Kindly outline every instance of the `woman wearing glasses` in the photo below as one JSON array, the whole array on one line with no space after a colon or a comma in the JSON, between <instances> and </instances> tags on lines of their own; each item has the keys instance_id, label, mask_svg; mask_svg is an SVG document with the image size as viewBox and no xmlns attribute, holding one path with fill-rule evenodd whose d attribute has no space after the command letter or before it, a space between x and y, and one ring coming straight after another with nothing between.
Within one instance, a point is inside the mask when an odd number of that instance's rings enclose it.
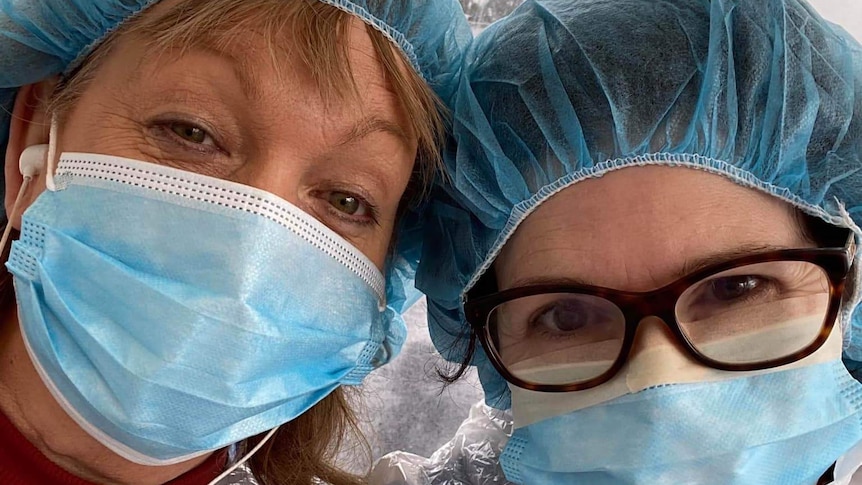
<instances>
[{"instance_id":1,"label":"woman wearing glasses","mask_svg":"<svg viewBox=\"0 0 862 485\"><path fill-rule=\"evenodd\" d=\"M460 436L429 463L394 455L377 468L399 466L408 477L420 467L434 481L448 476L483 484L496 475L520 484L716 484L801 485L862 483L862 473L854 474L862 459L862 387L847 370L862 359L862 316L859 312L858 225L862 202L862 49L847 33L827 23L800 0L669 0L532 0L479 36L470 54L456 109L457 157L450 157L453 185L438 192L426 240L444 241L426 249L417 282L428 295L434 343L449 360L477 366L489 407L511 410L511 422L477 409Z\"/></svg>"}]
</instances>

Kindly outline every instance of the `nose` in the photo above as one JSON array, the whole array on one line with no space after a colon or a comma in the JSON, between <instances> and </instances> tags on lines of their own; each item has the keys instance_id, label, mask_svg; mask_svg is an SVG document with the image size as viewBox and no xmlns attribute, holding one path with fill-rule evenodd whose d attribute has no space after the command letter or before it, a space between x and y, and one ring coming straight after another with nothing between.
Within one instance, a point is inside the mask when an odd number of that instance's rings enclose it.
<instances>
[{"instance_id":1,"label":"nose","mask_svg":"<svg viewBox=\"0 0 862 485\"><path fill-rule=\"evenodd\" d=\"M675 347L681 352L685 353L685 348L668 326L660 317L654 316L648 316L641 319L638 326L632 348L629 355L629 359L634 358L652 348L659 346L671 346Z\"/></svg>"},{"instance_id":2,"label":"nose","mask_svg":"<svg viewBox=\"0 0 862 485\"><path fill-rule=\"evenodd\" d=\"M696 381L708 374L711 369L702 365L693 358L662 319L653 316L643 318L639 323L633 346L628 357L626 377L627 386L631 392L636 392L652 387L665 384Z\"/></svg>"},{"instance_id":3,"label":"nose","mask_svg":"<svg viewBox=\"0 0 862 485\"><path fill-rule=\"evenodd\" d=\"M291 160L297 157L290 153L283 153L272 150L274 153L264 152L252 162L245 165L231 174L230 180L245 185L257 188L275 195L294 205L300 206L300 187L304 173L304 165Z\"/></svg>"}]
</instances>

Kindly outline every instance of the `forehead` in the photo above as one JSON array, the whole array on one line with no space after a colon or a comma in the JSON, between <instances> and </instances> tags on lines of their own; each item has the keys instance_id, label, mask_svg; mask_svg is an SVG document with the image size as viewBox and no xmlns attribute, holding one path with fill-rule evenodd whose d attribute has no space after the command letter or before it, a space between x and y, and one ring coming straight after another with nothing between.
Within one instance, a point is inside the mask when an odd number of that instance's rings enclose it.
<instances>
[{"instance_id":1,"label":"forehead","mask_svg":"<svg viewBox=\"0 0 862 485\"><path fill-rule=\"evenodd\" d=\"M187 32L160 26L170 8L183 5L177 1L163 1L144 13L144 17L128 31L118 36L100 65L93 81L105 94L114 93L127 100L128 93L148 88L200 85L200 90L228 91L238 86L243 96L259 114L266 118L289 112L294 120L300 112L331 117L354 117L369 112L393 119L402 116L400 103L392 89L365 24L356 17L347 15L339 28L332 30L308 28L302 36L287 25L289 13L281 12L285 18L268 23L259 16L267 12L245 13L246 23L236 26L215 24L206 29L192 21ZM333 37L331 52L309 59L309 32ZM393 122L393 128L403 125Z\"/></svg>"},{"instance_id":2,"label":"forehead","mask_svg":"<svg viewBox=\"0 0 862 485\"><path fill-rule=\"evenodd\" d=\"M512 282L540 278L574 278L589 284L638 291L648 290L671 282L699 261L718 255L806 245L798 226L794 209L788 204L774 197L736 184L725 177L687 168L650 166L628 168L570 186L540 205L521 225L500 253L495 266L502 285L515 286Z\"/></svg>"}]
</instances>

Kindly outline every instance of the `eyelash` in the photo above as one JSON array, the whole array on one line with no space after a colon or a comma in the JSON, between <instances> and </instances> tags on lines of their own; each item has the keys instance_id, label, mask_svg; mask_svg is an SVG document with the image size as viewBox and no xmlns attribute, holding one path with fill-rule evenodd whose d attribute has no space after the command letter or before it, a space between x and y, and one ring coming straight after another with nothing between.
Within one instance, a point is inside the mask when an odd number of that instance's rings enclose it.
<instances>
[{"instance_id":1,"label":"eyelash","mask_svg":"<svg viewBox=\"0 0 862 485\"><path fill-rule=\"evenodd\" d=\"M209 155L222 154L229 155L213 132L215 131L199 121L192 121L179 117L171 117L158 120L152 122L153 129L158 130L159 135L182 149L190 151L198 155ZM324 191L320 191L313 194L315 198L325 205L325 209L328 214L348 224L363 227L379 225L379 208L370 202L367 197L359 194L354 190L335 187ZM328 196L335 192L340 192L355 198L365 207L367 214L363 216L350 216L336 209L328 202ZM184 125L203 131L213 144L201 144L190 142L173 131L175 125Z\"/></svg>"},{"instance_id":2,"label":"eyelash","mask_svg":"<svg viewBox=\"0 0 862 485\"><path fill-rule=\"evenodd\" d=\"M552 302L541 307L530 315L526 323L527 328L531 333L535 332L541 334L542 337L554 340L565 340L579 338L578 335L562 333L555 333L552 331L543 327L538 321L542 317L549 311L553 311L552 306L558 302Z\"/></svg>"},{"instance_id":3,"label":"eyelash","mask_svg":"<svg viewBox=\"0 0 862 485\"><path fill-rule=\"evenodd\" d=\"M322 203L326 205L325 210L335 217L347 223L359 226L364 226L379 225L379 209L366 198L350 190L334 188L312 194ZM366 207L367 213L365 216L351 216L339 211L329 203L327 196L335 192L340 192L355 198Z\"/></svg>"},{"instance_id":4,"label":"eyelash","mask_svg":"<svg viewBox=\"0 0 862 485\"><path fill-rule=\"evenodd\" d=\"M162 138L169 140L173 144L182 148L198 154L228 154L218 137L214 134L215 130L210 128L206 124L199 121L193 121L178 117L166 118L153 121L152 126ZM211 140L211 144L200 144L191 142L178 135L172 130L177 125L183 125L203 131L206 136Z\"/></svg>"}]
</instances>

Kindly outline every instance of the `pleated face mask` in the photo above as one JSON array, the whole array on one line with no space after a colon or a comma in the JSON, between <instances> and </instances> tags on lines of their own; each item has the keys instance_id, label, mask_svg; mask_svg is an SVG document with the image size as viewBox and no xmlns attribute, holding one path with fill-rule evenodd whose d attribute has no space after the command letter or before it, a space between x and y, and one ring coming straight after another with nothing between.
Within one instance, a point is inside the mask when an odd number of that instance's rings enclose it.
<instances>
[{"instance_id":1,"label":"pleated face mask","mask_svg":"<svg viewBox=\"0 0 862 485\"><path fill-rule=\"evenodd\" d=\"M299 416L339 386L359 384L373 368L389 360L383 276L370 260L319 221L270 193L242 185L153 164L109 156L67 153L60 158L52 191L45 191L23 215L20 239L13 244L8 266L14 277L21 326L30 356L51 393L82 428L111 450L132 462L149 465L171 465L268 430Z\"/></svg>"},{"instance_id":2,"label":"pleated face mask","mask_svg":"<svg viewBox=\"0 0 862 485\"><path fill-rule=\"evenodd\" d=\"M515 430L500 460L507 477L515 483L530 484L582 483L594 485L755 484L813 485L831 464L862 440L862 385L850 376L841 360L842 336L837 324L822 347L808 357L783 367L745 372L724 371L695 365L668 342L655 341L626 364L619 374L605 384L581 391L565 393L538 393L511 386ZM801 325L799 320L787 321L779 331L759 333L757 339L764 350L793 338ZM727 339L720 346L745 354L746 339Z\"/></svg>"},{"instance_id":3,"label":"pleated face mask","mask_svg":"<svg viewBox=\"0 0 862 485\"><path fill-rule=\"evenodd\" d=\"M716 369L697 364L658 331L643 334L641 344L637 352L629 358L620 371L607 382L595 387L573 392L554 393L533 391L509 384L515 428L525 427L537 422L615 400L620 397L659 387L678 384L720 382L790 370L840 360L842 341L840 330L835 328L821 348L808 357L777 368L748 371L731 371ZM708 345L709 351L720 352L727 358L742 357L748 358L771 352L776 349L811 339L814 326L819 330L820 320L816 318L796 318L784 320L774 328L728 336ZM534 376L545 381L555 379L561 381L578 373L589 372L589 365L574 363L552 366L536 366L527 361L518 364L531 369L518 374L528 378ZM803 299L810 300L823 295L813 295ZM609 364L592 363L598 368ZM554 356L544 356L544 361Z\"/></svg>"}]
</instances>

